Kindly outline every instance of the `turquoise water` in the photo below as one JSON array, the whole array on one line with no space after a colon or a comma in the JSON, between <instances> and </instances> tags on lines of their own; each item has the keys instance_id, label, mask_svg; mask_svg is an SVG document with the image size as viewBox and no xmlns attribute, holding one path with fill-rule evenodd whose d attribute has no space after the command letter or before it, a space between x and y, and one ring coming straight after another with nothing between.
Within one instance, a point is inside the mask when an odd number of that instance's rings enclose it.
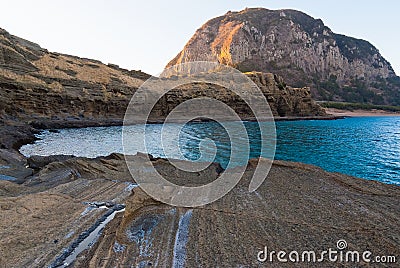
<instances>
[{"instance_id":1,"label":"turquoise water","mask_svg":"<svg viewBox=\"0 0 400 268\"><path fill-rule=\"evenodd\" d=\"M400 117L361 117L359 118L349 118L341 120L325 121L312 121L280 122L277 129L278 135L278 145L276 159L280 159L307 163L319 166L329 171L338 172L362 178L397 184L400 185Z\"/></svg>"},{"instance_id":2,"label":"turquoise water","mask_svg":"<svg viewBox=\"0 0 400 268\"><path fill-rule=\"evenodd\" d=\"M276 122L276 131L277 135L275 159L301 162L319 166L329 171L338 172L362 178L400 185L400 117L360 117L337 120L320 120L288 121ZM39 135L40 140L33 144L23 146L20 151L26 155L32 155L71 154L79 156L93 157L101 155L107 155L112 152L123 152L121 137L122 127L96 127L98 128L63 129L58 133L52 133L45 131ZM180 158L209 160L214 157L213 149L217 148L214 160L226 168L231 151L229 138L223 127L215 122L187 124L179 134L179 149L171 148L177 152L173 157ZM244 164L249 157L258 157L260 153L260 136L257 122L245 122L250 142L250 155L243 154L241 159L236 159L234 164ZM160 141L162 124L147 125L146 132L146 144L149 153L161 157L165 156ZM132 140L127 153L135 154L140 148L140 140ZM143 126L129 126L127 130L133 137ZM163 133L173 132L177 126L173 124L167 124ZM177 144L173 139L163 146L168 148ZM241 151L240 142L237 149ZM272 155L262 155L267 158ZM214 142L200 142L205 140ZM201 156L199 146L203 152Z\"/></svg>"}]
</instances>

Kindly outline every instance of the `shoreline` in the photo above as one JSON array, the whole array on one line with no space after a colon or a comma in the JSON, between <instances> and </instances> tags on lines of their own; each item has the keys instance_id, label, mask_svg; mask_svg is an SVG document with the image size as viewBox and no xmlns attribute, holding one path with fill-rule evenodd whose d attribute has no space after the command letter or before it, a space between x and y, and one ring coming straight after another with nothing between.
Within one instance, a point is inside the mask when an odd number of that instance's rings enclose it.
<instances>
[{"instance_id":1,"label":"shoreline","mask_svg":"<svg viewBox=\"0 0 400 268\"><path fill-rule=\"evenodd\" d=\"M384 111L385 110L374 110L376 109L370 110L364 110L360 109L350 110L344 110L333 108L325 108L325 111L329 114L333 116L350 117L373 117L394 116L400 116L400 113Z\"/></svg>"},{"instance_id":2,"label":"shoreline","mask_svg":"<svg viewBox=\"0 0 400 268\"><path fill-rule=\"evenodd\" d=\"M106 119L88 119L84 120L73 119L55 120L47 119L29 121L23 120L6 120L2 122L0 132L0 148L5 149L9 149L17 151L20 155L19 149L24 145L33 143L39 139L35 136L45 130L52 130L74 128L106 127L120 126L124 126L124 120L119 118L108 118ZM298 116L276 117L272 118L274 122L283 121L322 120L333 120L344 119L348 116L338 115L328 115L324 116ZM162 124L166 120L161 118L159 119L149 119L145 124ZM253 117L246 118L242 118L242 122L253 122L258 121ZM210 122L212 120L206 119L200 119L202 118L191 121L194 123ZM264 118L264 120L260 120L260 122L272 121ZM133 122L127 125L143 124Z\"/></svg>"},{"instance_id":3,"label":"shoreline","mask_svg":"<svg viewBox=\"0 0 400 268\"><path fill-rule=\"evenodd\" d=\"M48 119L43 119L28 121L23 119L18 121L17 119L4 121L0 130L0 148L5 151L1 152L0 159L7 163L9 155L14 155L13 158L20 158L19 162L26 162L30 158L22 154L20 150L23 145L31 144L38 140L37 134L41 133L43 131L55 131L58 129L99 127L107 127L124 126L124 121L119 118L106 118L98 120L93 118L89 119L77 119L60 119L56 120ZM274 117L274 121L291 121L314 120L333 120L344 119L351 116L347 113L340 111L341 113L323 116L300 116ZM148 120L146 124L162 124L165 120L162 118L153 118L155 119ZM197 123L209 122L211 120L204 118L198 118L192 122ZM253 117L249 117L245 118L241 118L243 122L251 122L258 121ZM6 175L15 177L17 182L23 181L25 179L14 175L15 171ZM22 165L21 168L25 177L31 169ZM374 112L373 114L377 116L384 116L391 113ZM369 114L358 113L352 112L352 115L365 116L369 116ZM265 118L259 122L272 121ZM47 157L59 157L56 155L51 155ZM36 174L33 169L31 175ZM326 109L328 112L335 109ZM132 121L132 125L136 124ZM20 172L15 172L19 175Z\"/></svg>"},{"instance_id":4,"label":"shoreline","mask_svg":"<svg viewBox=\"0 0 400 268\"><path fill-rule=\"evenodd\" d=\"M62 122L57 121L57 126L65 127L65 129L71 128L82 129L96 127L100 127L99 129L110 127L117 127L118 131L122 123L124 123L117 119L113 120L97 121L97 124L88 124L88 122L93 123L90 121L81 121L81 126L74 125L66 126L62 124ZM305 117L276 117L273 121L291 121L304 120L306 123L306 120L334 120L347 118L347 116L309 116ZM44 153L40 153L40 157L46 158L49 157L57 157L64 154L69 156L72 153L63 151L53 152L49 154ZM36 156L34 151L30 153L19 148L17 152L29 161L32 156ZM107 154L97 154L83 155L76 151L76 157L92 158L105 157ZM210 120L202 118L199 118L198 120L191 122L194 124L200 124L206 122L210 122ZM47 129L42 129L43 133L52 132L60 132L53 128L45 128ZM386 184L391 184L400 185L396 182L388 181L376 179L371 179L378 181L382 182ZM162 124L163 120L159 119L159 120L156 119L152 121L146 123L149 124ZM353 176L357 176L351 173L346 172L346 170L338 171L336 168L336 171L344 175ZM251 122L255 121L254 118L242 118L242 122ZM306 163L304 159L301 162L301 159L293 159L290 161L301 163ZM108 150L109 153L122 153L122 151L111 149L113 150ZM364 180L368 180L372 177L364 176L359 176L357 177ZM42 147L41 152L46 152L46 147ZM35 140L41 139L40 136L35 135ZM324 167L322 164L322 166L317 164L317 166ZM75 123L77 121L71 121Z\"/></svg>"},{"instance_id":5,"label":"shoreline","mask_svg":"<svg viewBox=\"0 0 400 268\"><path fill-rule=\"evenodd\" d=\"M38 130L60 129L67 128L76 128L99 127L103 127L120 126L124 125L124 120L119 118L110 118L106 119L90 119L72 120L68 119L62 120L46 120L46 119L31 121L30 122L18 121L20 122L34 128ZM308 116L274 116L273 119L275 121L291 121L314 120L332 120L343 119L347 116L331 114L321 116L314 115ZM165 118L156 118L152 119L148 119L146 124L161 124L165 122ZM213 121L206 118L196 118L190 122L198 123L207 122ZM244 122L247 121L257 121L255 117L244 117L240 119ZM178 120L174 121L170 121L167 123L172 123L187 122L184 120ZM144 124L141 122L133 121L127 125ZM267 121L271 121L271 118L263 118L259 120L260 122ZM230 120L221 118L220 121L230 121Z\"/></svg>"}]
</instances>

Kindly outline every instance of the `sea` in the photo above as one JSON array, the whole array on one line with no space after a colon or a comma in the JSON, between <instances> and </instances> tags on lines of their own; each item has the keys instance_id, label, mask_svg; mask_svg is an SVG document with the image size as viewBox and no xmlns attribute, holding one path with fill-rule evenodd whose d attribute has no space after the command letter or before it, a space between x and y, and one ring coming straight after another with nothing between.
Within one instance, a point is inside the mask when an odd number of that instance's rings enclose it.
<instances>
[{"instance_id":1,"label":"sea","mask_svg":"<svg viewBox=\"0 0 400 268\"><path fill-rule=\"evenodd\" d=\"M328 171L341 173L369 180L375 180L390 184L400 185L400 117L378 116L376 117L352 117L335 120L308 120L268 122L228 122L222 124L218 122L194 122L183 125L173 123L103 127L76 128L60 129L56 131L50 131L46 130L36 136L40 139L36 143L24 145L20 150L25 156L62 154L89 157L106 156L113 152L130 154L134 154L140 151L149 153L156 157L165 157L183 159L194 161L211 161L220 163L224 168L245 164L249 159L261 156L273 159L300 162L318 166ZM267 134L263 134L262 129L271 129ZM242 134L243 125L246 133ZM124 142L121 140L124 131Z\"/></svg>"}]
</instances>

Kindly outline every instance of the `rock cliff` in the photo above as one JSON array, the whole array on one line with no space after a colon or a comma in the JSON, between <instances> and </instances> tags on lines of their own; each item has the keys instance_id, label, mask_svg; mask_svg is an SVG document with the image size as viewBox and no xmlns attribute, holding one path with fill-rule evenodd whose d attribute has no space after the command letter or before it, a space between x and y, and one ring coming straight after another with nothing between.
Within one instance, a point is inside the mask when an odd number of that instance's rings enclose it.
<instances>
[{"instance_id":1,"label":"rock cliff","mask_svg":"<svg viewBox=\"0 0 400 268\"><path fill-rule=\"evenodd\" d=\"M38 45L10 34L4 30L0 29L0 115L4 118L15 118L26 121L84 121L111 122L116 119L121 120L124 114L126 105L133 93L149 76L141 71L128 71L111 64L107 65L95 60L86 59L62 54L49 52Z\"/></svg>"},{"instance_id":2,"label":"rock cliff","mask_svg":"<svg viewBox=\"0 0 400 268\"><path fill-rule=\"evenodd\" d=\"M395 73L389 62L382 57L377 48L366 41L334 33L319 19L315 19L301 12L293 10L271 10L260 8L252 8L237 12L229 12L222 16L210 20L198 29L182 50L167 66L193 61L215 61L233 66L242 71L255 71L276 73L284 78L290 85L298 87L311 86L313 96L321 100L342 100L356 102L369 102L379 104L391 104L400 105L400 79Z\"/></svg>"},{"instance_id":3,"label":"rock cliff","mask_svg":"<svg viewBox=\"0 0 400 268\"><path fill-rule=\"evenodd\" d=\"M140 85L151 76L140 71L129 71L112 64L105 65L99 61L57 53L50 52L36 44L10 34L0 28L0 119L27 122L36 127L55 127L121 124L127 106L131 97ZM281 78L272 74L250 73L249 76L262 88L269 100L276 116L305 116L324 115L324 111L312 101L307 88L297 89L291 88L285 85ZM238 106L237 99L228 92L221 92L216 87L201 85L190 85L179 90L172 91L164 98L168 100L168 105L156 105L155 112L161 119L174 107L184 100L195 96L199 92L204 95L214 95L225 100L229 106L234 107Z\"/></svg>"},{"instance_id":4,"label":"rock cliff","mask_svg":"<svg viewBox=\"0 0 400 268\"><path fill-rule=\"evenodd\" d=\"M322 116L326 115L325 111L312 99L309 87L295 88L288 86L281 77L271 73L251 72L245 73L261 90L268 102L272 113L277 120L280 117L299 117ZM253 117L252 111L244 101L240 97L229 90L218 85L202 83L196 83L194 84L184 85L170 91L161 99L156 107L156 111L169 112L178 104L195 97L208 97L222 101L231 107L243 119L248 119Z\"/></svg>"}]
</instances>

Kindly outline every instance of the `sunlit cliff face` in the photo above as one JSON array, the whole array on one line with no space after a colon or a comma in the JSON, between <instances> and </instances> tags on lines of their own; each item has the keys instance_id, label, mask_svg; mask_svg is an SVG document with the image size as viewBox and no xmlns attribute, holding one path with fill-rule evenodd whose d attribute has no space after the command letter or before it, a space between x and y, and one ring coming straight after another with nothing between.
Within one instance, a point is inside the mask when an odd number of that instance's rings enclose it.
<instances>
[{"instance_id":1,"label":"sunlit cliff face","mask_svg":"<svg viewBox=\"0 0 400 268\"><path fill-rule=\"evenodd\" d=\"M212 19L199 28L183 49L167 66L192 61L215 61L235 67L242 71L256 71L277 73L294 86L311 86L314 96L319 97L324 94L341 97L340 90L347 86L357 88L357 91L362 91L360 81L365 84L365 89L373 95L383 95L381 102L386 101L390 103L391 94L382 91L383 87L373 82L396 76L389 62L384 59L376 48L366 41L353 38L333 33L323 22L298 11L288 10L247 9L240 12L229 12L223 16ZM363 92L355 92L361 95L369 95ZM334 92L335 87L339 88L339 92ZM326 80L332 84L323 84Z\"/></svg>"}]
</instances>

